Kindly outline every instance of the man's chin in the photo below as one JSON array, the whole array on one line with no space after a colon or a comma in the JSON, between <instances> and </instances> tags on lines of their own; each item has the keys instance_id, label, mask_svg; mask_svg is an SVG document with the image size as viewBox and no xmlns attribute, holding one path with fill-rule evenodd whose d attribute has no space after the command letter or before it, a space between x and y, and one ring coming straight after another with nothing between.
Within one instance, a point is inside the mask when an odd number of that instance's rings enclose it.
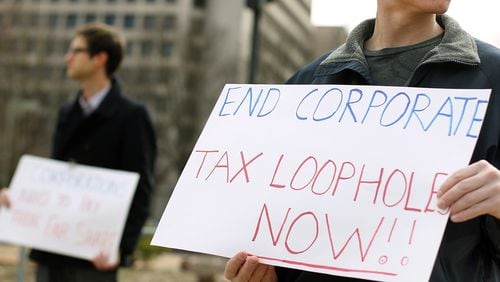
<instances>
[{"instance_id":1,"label":"man's chin","mask_svg":"<svg viewBox=\"0 0 500 282\"><path fill-rule=\"evenodd\" d=\"M66 77L70 79L75 80L79 77L73 73L69 72L66 72Z\"/></svg>"}]
</instances>

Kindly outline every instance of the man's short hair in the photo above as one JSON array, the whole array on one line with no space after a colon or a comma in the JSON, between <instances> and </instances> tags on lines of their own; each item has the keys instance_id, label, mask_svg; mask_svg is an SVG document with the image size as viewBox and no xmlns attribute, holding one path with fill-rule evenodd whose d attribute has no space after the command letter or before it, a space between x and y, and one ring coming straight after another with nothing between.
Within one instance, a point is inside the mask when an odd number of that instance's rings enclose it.
<instances>
[{"instance_id":1,"label":"man's short hair","mask_svg":"<svg viewBox=\"0 0 500 282\"><path fill-rule=\"evenodd\" d=\"M80 27L76 32L76 36L81 36L86 40L88 51L90 56L93 56L101 52L105 52L108 56L108 60L106 66L106 72L109 77L113 75L120 65L124 55L125 40L118 30L108 25L101 23L91 23Z\"/></svg>"}]
</instances>

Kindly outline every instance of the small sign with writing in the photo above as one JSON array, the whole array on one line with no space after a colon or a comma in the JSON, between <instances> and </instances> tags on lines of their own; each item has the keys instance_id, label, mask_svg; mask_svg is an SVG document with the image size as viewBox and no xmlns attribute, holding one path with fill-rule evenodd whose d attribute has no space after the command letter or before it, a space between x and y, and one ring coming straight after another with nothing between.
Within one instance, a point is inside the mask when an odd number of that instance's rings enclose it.
<instances>
[{"instance_id":1,"label":"small sign with writing","mask_svg":"<svg viewBox=\"0 0 500 282\"><path fill-rule=\"evenodd\" d=\"M112 257L117 254L126 218L139 177L137 173L86 166L26 155L20 160L9 188L11 207L0 209L0 241L8 242L60 254L86 259L92 259L102 251Z\"/></svg>"},{"instance_id":2,"label":"small sign with writing","mask_svg":"<svg viewBox=\"0 0 500 282\"><path fill-rule=\"evenodd\" d=\"M447 175L468 164L479 133L491 90L431 89L396 87L332 85L226 85L182 173L153 238L152 244L229 257L242 250L257 256L264 263L337 275L387 281L428 281L448 218L448 212L436 208L436 192Z\"/></svg>"}]
</instances>

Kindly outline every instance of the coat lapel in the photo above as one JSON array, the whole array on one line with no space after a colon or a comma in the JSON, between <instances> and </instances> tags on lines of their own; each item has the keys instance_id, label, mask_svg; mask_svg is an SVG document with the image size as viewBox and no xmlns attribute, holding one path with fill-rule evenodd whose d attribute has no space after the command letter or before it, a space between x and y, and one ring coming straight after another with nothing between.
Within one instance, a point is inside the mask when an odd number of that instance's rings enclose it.
<instances>
[{"instance_id":1,"label":"coat lapel","mask_svg":"<svg viewBox=\"0 0 500 282\"><path fill-rule=\"evenodd\" d=\"M58 126L53 149L53 156L59 159L64 158L64 153L69 145L77 138L77 139L86 134L93 127L112 117L118 109L121 97L121 93L119 84L113 77L111 88L97 109L93 113L85 117L78 100L82 92L78 93L77 97L73 103L69 105L67 110L62 110L60 118L59 116Z\"/></svg>"}]
</instances>

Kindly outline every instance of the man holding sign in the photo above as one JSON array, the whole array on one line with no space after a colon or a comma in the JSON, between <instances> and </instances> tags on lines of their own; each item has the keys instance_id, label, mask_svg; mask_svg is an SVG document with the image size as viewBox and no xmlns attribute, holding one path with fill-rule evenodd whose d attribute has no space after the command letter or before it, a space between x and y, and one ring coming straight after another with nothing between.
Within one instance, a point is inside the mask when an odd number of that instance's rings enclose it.
<instances>
[{"instance_id":1,"label":"man holding sign","mask_svg":"<svg viewBox=\"0 0 500 282\"><path fill-rule=\"evenodd\" d=\"M90 261L39 250L32 250L30 258L38 264L36 282L117 281L117 270L119 266L131 265L131 256L134 250L149 212L150 200L154 182L153 168L156 155L156 144L154 131L146 107L124 96L114 75L122 60L124 52L124 42L121 36L115 29L103 24L89 24L79 29L71 42L65 57L67 65L67 76L79 82L82 87L75 100L61 108L54 137L52 157L57 160L73 162L84 165L139 173L140 178L128 212L118 254L104 253L98 254ZM8 190L4 189L0 191L0 205L15 208L14 198L9 199ZM86 207L90 209L95 208L89 200ZM110 221L117 220L111 217Z\"/></svg>"},{"instance_id":2,"label":"man holding sign","mask_svg":"<svg viewBox=\"0 0 500 282\"><path fill-rule=\"evenodd\" d=\"M499 97L500 51L485 43L474 39L459 27L455 21L444 14L450 5L450 0L378 0L376 19L363 22L351 32L345 44L297 72L287 83L294 84L312 84L383 85L438 88L493 89L482 128L469 166L455 172L443 182L437 194L439 209L449 209L450 217L431 276L429 281L500 281L500 173L498 167L500 163L500 102ZM270 266L259 263L258 257L241 252L231 258L226 265L225 277L233 282L254 281L306 282L311 281L359 281L363 280Z\"/></svg>"}]
</instances>

